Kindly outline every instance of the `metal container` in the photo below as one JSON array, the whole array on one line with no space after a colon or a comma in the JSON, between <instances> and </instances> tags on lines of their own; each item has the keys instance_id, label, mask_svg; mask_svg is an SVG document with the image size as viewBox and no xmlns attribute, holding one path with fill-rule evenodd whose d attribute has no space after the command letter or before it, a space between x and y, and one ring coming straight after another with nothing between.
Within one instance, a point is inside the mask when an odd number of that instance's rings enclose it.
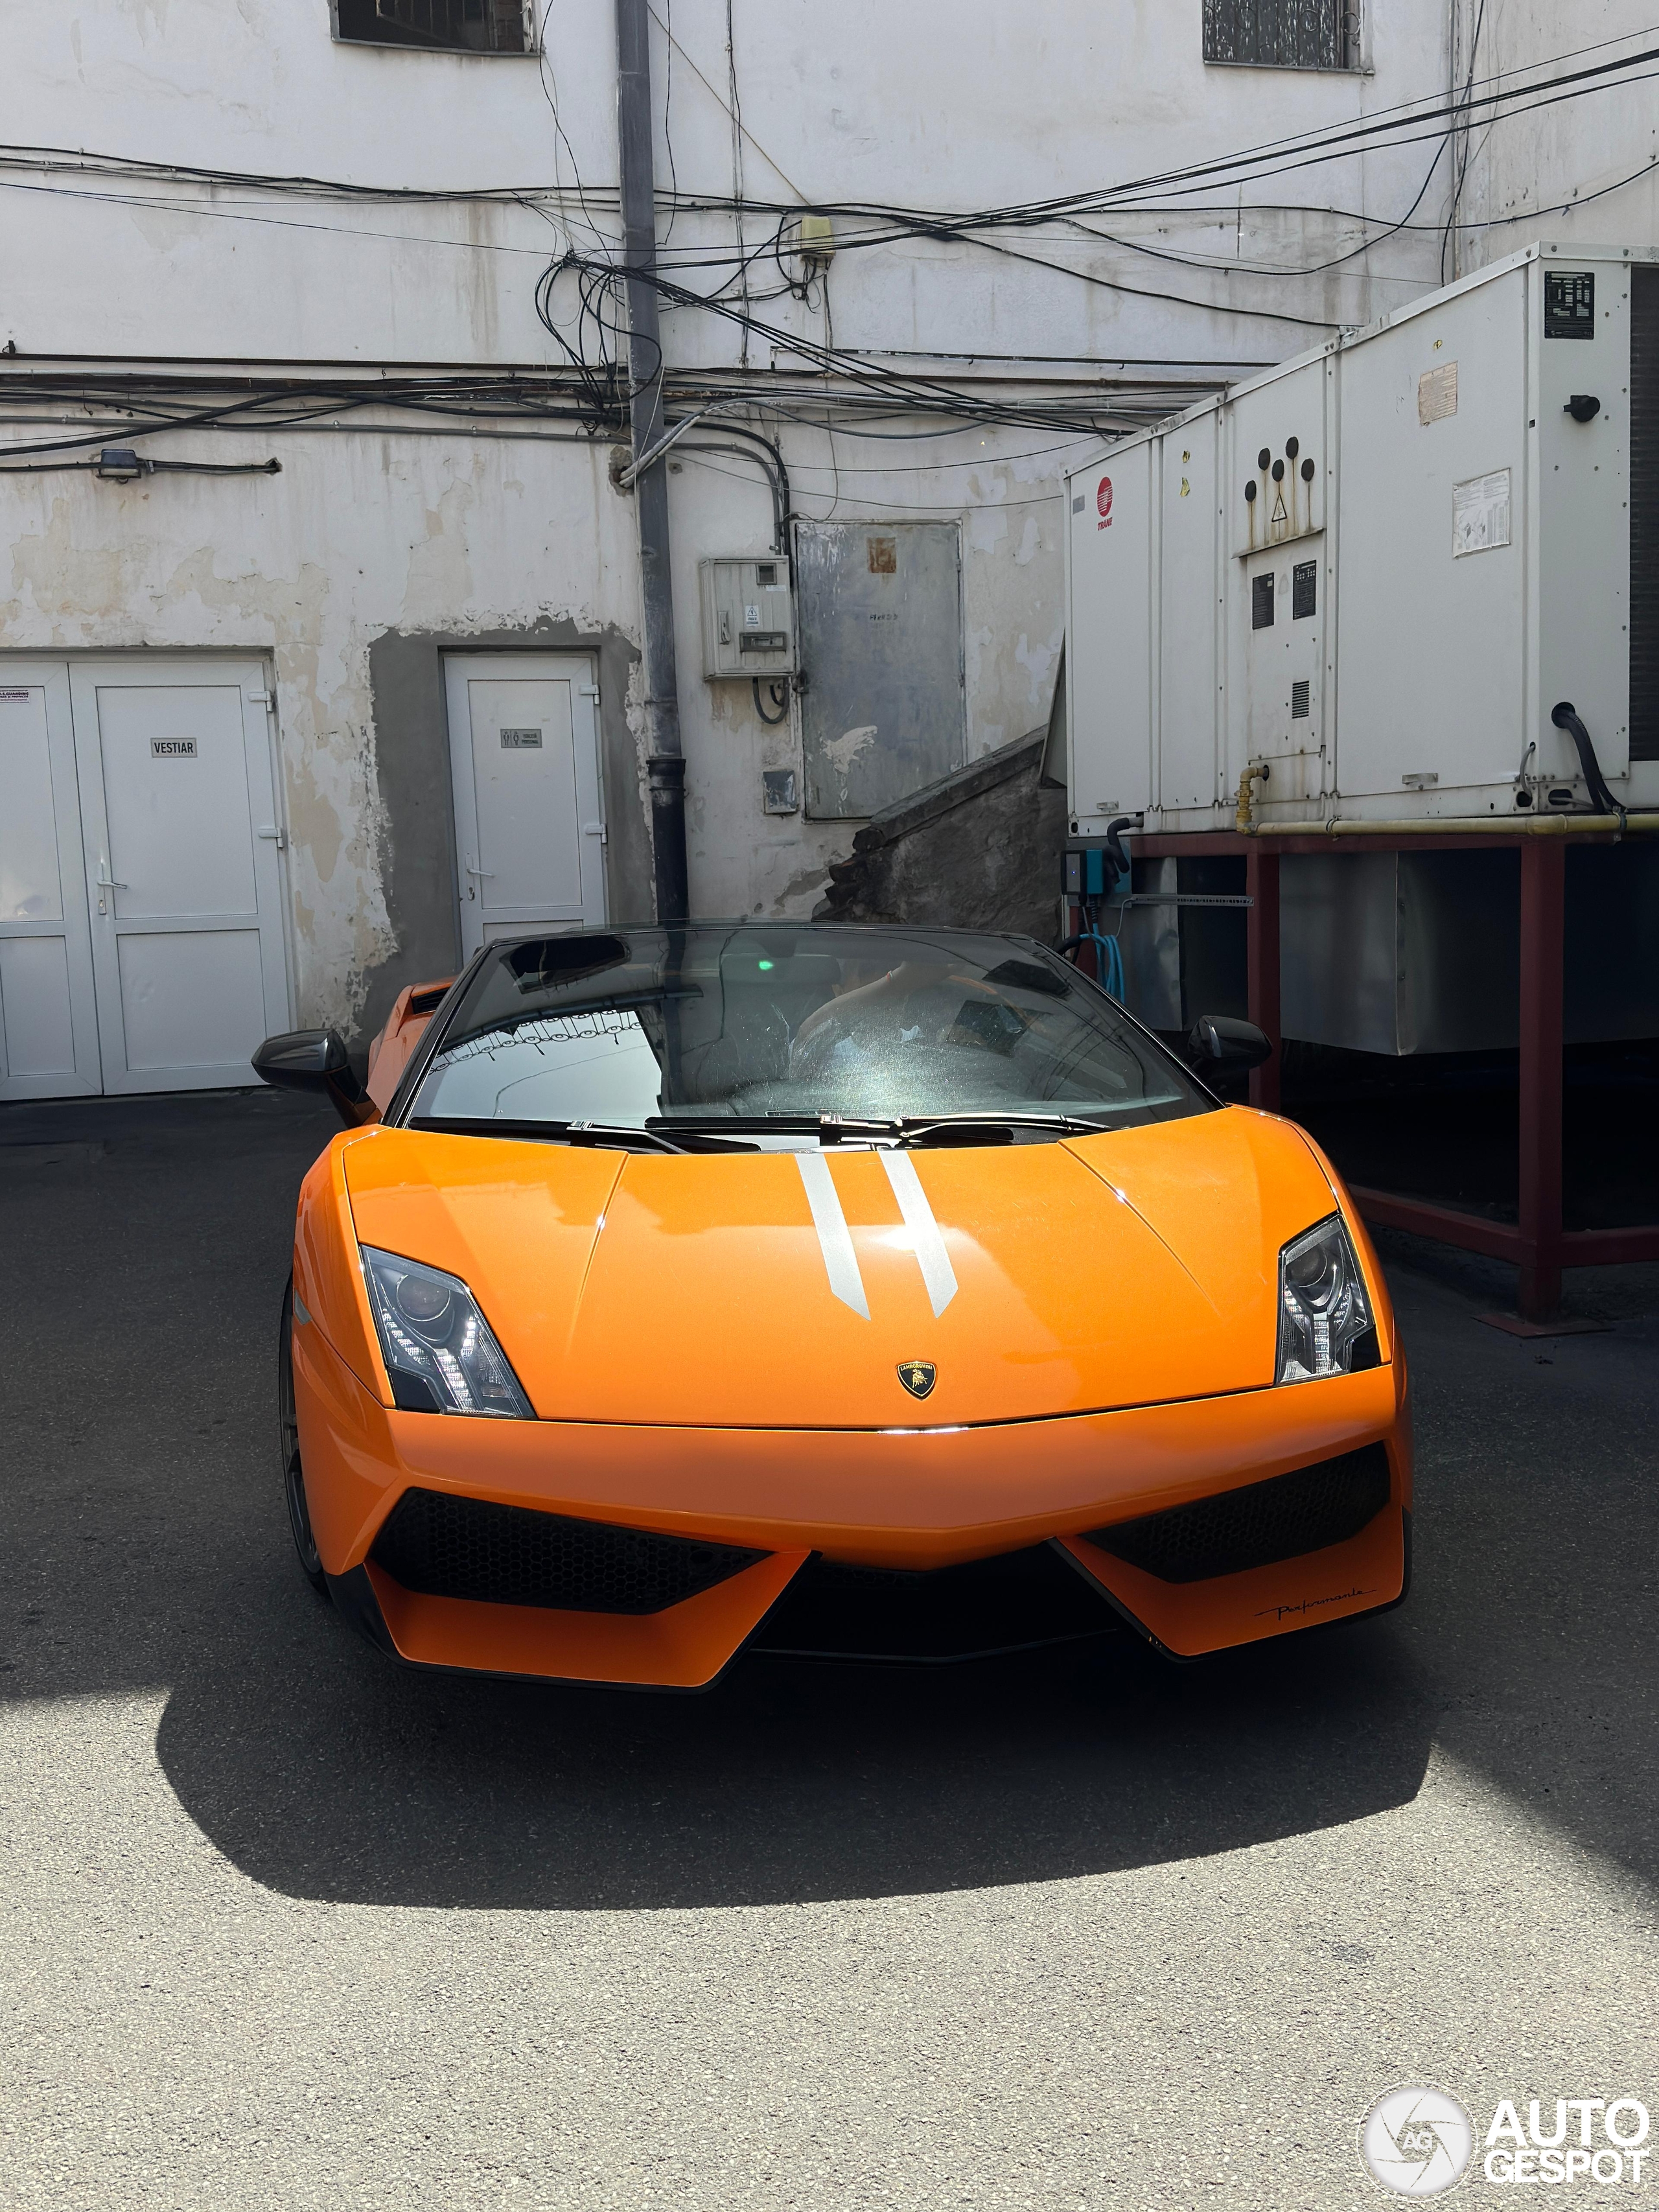
<instances>
[{"instance_id":1,"label":"metal container","mask_svg":"<svg viewBox=\"0 0 1659 2212\"><path fill-rule=\"evenodd\" d=\"M1287 1037L1390 1056L1512 1048L1518 1043L1520 958L1518 854L1510 850L1287 856L1280 862L1282 1030ZM1565 1027L1569 1042L1590 1042L1659 1036L1659 845L1571 848L1567 854Z\"/></svg>"}]
</instances>

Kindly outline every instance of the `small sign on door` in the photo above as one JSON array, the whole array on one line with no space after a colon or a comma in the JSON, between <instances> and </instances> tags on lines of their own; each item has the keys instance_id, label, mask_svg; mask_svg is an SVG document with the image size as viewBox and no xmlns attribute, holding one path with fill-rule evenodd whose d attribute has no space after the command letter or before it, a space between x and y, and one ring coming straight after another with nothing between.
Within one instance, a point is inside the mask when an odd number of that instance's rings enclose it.
<instances>
[{"instance_id":1,"label":"small sign on door","mask_svg":"<svg viewBox=\"0 0 1659 2212\"><path fill-rule=\"evenodd\" d=\"M154 738L150 740L152 757L158 759L171 758L195 758L198 757L197 741L194 738Z\"/></svg>"},{"instance_id":2,"label":"small sign on door","mask_svg":"<svg viewBox=\"0 0 1659 2212\"><path fill-rule=\"evenodd\" d=\"M500 732L500 744L503 750L539 750L543 744L543 733L541 728L503 727Z\"/></svg>"}]
</instances>

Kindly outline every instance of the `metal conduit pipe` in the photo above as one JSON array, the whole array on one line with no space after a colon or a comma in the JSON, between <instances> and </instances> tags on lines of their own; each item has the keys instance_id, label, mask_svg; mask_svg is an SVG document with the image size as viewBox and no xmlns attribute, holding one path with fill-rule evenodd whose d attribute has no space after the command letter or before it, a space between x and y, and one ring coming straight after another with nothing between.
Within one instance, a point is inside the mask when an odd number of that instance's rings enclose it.
<instances>
[{"instance_id":1,"label":"metal conduit pipe","mask_svg":"<svg viewBox=\"0 0 1659 2212\"><path fill-rule=\"evenodd\" d=\"M644 717L656 920L665 923L683 921L690 910L684 786L685 769L679 722L666 477L661 455L641 471L635 489L639 545ZM647 0L616 0L619 160L629 322L631 438L635 455L646 457L662 435L665 362L659 327L654 198Z\"/></svg>"}]
</instances>

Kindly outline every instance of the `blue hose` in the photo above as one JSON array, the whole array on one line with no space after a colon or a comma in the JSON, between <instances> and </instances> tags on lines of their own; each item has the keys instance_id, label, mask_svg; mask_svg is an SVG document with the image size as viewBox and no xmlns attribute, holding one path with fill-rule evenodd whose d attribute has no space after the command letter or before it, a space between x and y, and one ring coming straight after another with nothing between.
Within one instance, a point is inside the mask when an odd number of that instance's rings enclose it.
<instances>
[{"instance_id":1,"label":"blue hose","mask_svg":"<svg viewBox=\"0 0 1659 2212\"><path fill-rule=\"evenodd\" d=\"M1121 1004L1126 1003L1126 978L1121 948L1115 936L1104 935L1097 926L1092 926L1066 940L1059 949L1064 955L1085 944L1090 945L1096 958L1097 979L1108 994Z\"/></svg>"}]
</instances>

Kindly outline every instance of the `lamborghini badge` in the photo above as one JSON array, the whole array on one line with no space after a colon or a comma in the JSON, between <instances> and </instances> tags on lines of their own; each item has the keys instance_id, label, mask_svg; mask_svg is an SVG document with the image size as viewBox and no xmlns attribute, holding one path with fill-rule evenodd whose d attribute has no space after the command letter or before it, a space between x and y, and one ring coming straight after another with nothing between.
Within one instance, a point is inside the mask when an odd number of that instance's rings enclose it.
<instances>
[{"instance_id":1,"label":"lamborghini badge","mask_svg":"<svg viewBox=\"0 0 1659 2212\"><path fill-rule=\"evenodd\" d=\"M912 1395L919 1399L926 1398L932 1391L937 1378L937 1368L933 1363L911 1359L899 1364L896 1371L901 1382Z\"/></svg>"}]
</instances>

